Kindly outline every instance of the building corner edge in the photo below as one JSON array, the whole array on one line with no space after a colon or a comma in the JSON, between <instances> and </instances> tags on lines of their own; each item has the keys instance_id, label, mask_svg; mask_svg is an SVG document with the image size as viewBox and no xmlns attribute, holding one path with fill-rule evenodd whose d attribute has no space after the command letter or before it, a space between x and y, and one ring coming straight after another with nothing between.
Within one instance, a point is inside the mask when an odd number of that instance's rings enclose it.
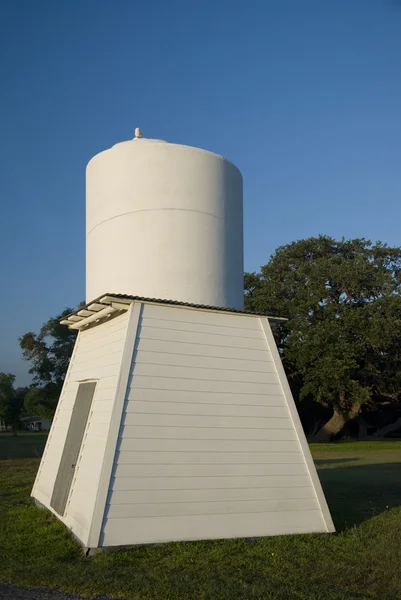
<instances>
[{"instance_id":1,"label":"building corner edge","mask_svg":"<svg viewBox=\"0 0 401 600\"><path fill-rule=\"evenodd\" d=\"M87 542L85 545L87 555L91 556L97 552L99 548L101 533L111 477L119 435L130 371L142 308L142 303L138 302L133 302L130 306L128 312L128 320L118 379L115 394L107 440L103 461L98 489L91 524L89 530Z\"/></svg>"},{"instance_id":2,"label":"building corner edge","mask_svg":"<svg viewBox=\"0 0 401 600\"><path fill-rule=\"evenodd\" d=\"M280 356L270 325L267 318L260 318L260 322L274 363L285 398L303 454L304 458L322 514L326 528L326 533L333 533L336 531L326 499L317 473L316 468L300 419Z\"/></svg>"}]
</instances>

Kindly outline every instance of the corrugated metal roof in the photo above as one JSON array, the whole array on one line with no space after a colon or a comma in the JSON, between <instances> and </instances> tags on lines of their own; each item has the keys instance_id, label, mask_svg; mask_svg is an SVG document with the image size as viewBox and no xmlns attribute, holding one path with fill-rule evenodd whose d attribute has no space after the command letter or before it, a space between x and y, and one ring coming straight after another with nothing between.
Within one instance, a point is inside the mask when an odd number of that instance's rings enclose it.
<instances>
[{"instance_id":1,"label":"corrugated metal roof","mask_svg":"<svg viewBox=\"0 0 401 600\"><path fill-rule=\"evenodd\" d=\"M273 319L286 321L286 318L280 317L269 316L265 314L255 313L255 312L236 309L222 307L218 307L207 305L188 303L179 301L150 298L143 297L118 294L106 294L98 298L102 298L105 296L111 296L116 298L123 299L153 303L168 304L181 306L185 306L191 308L207 310L229 312L234 313L247 314L255 316L268 316L268 318Z\"/></svg>"},{"instance_id":2,"label":"corrugated metal roof","mask_svg":"<svg viewBox=\"0 0 401 600\"><path fill-rule=\"evenodd\" d=\"M130 304L133 302L139 302L178 306L201 310L214 311L263 317L267 317L271 321L286 321L289 319L243 310L190 303L167 299L150 298L139 296L135 296L122 294L106 293L90 302L63 318L62 323L68 325L79 325L79 322L87 319L89 315L77 315L81 312L86 312L94 316L102 309L112 305L113 302L124 304Z\"/></svg>"}]
</instances>

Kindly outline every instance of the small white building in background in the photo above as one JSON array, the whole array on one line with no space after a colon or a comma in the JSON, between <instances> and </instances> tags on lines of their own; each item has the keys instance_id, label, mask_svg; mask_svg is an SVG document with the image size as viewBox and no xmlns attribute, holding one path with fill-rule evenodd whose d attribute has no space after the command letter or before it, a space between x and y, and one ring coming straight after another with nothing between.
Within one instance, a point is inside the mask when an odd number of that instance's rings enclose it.
<instances>
[{"instance_id":1,"label":"small white building in background","mask_svg":"<svg viewBox=\"0 0 401 600\"><path fill-rule=\"evenodd\" d=\"M270 327L278 319L243 312L242 209L242 178L237 168L221 157L198 149L138 137L118 145L91 160L87 174L87 305L66 318L63 323L79 332L59 403L31 496L55 514L88 550L148 543L334 531L333 525Z\"/></svg>"},{"instance_id":2,"label":"small white building in background","mask_svg":"<svg viewBox=\"0 0 401 600\"><path fill-rule=\"evenodd\" d=\"M39 416L32 416L28 417L22 417L20 420L22 424L27 430L35 432L45 431L49 431L51 427L51 423L50 421Z\"/></svg>"}]
</instances>

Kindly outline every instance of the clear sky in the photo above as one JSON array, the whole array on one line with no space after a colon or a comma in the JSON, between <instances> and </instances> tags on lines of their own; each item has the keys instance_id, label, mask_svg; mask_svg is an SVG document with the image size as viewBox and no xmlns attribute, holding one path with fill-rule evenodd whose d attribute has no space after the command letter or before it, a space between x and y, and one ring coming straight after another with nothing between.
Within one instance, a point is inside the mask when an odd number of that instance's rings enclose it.
<instances>
[{"instance_id":1,"label":"clear sky","mask_svg":"<svg viewBox=\"0 0 401 600\"><path fill-rule=\"evenodd\" d=\"M115 143L133 137L134 128L139 125L146 136L202 147L226 156L240 168L244 176L245 270L258 270L278 245L321 233L338 237L365 237L401 246L401 3L396 0L184 0L3 0L0 5L0 36L1 76L0 115L1 204L0 233L1 286L0 301L0 371L15 372L21 385L29 382L26 363L22 362L17 339L23 332L37 331L45 320L84 299L84 231L85 165L93 155Z\"/></svg>"}]
</instances>

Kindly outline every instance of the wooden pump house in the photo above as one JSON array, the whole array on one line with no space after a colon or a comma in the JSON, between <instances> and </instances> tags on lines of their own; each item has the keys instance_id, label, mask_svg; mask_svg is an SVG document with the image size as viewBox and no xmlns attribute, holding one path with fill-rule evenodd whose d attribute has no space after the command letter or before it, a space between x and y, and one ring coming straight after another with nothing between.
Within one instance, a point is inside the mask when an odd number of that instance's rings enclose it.
<instances>
[{"instance_id":1,"label":"wooden pump house","mask_svg":"<svg viewBox=\"0 0 401 600\"><path fill-rule=\"evenodd\" d=\"M87 305L66 318L62 323L79 332L32 495L39 504L54 513L89 552L104 548L171 541L266 536L286 534L334 531L333 525L270 327L280 319L243 312L242 176L236 167L225 159L208 151L143 138L138 129L134 140L121 143L91 159L87 169Z\"/></svg>"}]
</instances>

